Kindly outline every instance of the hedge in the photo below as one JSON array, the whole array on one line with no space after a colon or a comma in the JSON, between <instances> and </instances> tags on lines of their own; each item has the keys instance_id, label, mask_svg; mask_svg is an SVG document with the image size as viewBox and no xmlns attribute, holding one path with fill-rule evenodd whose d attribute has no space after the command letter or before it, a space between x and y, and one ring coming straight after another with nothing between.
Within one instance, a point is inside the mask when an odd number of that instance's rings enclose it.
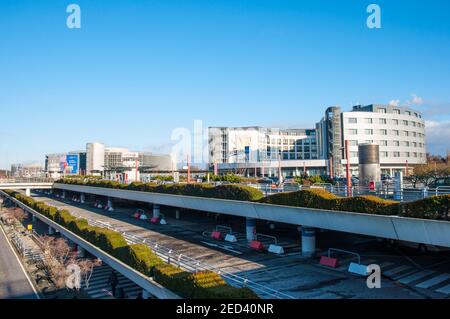
<instances>
[{"instance_id":1,"label":"hedge","mask_svg":"<svg viewBox=\"0 0 450 319\"><path fill-rule=\"evenodd\" d=\"M179 268L172 265L164 264L155 267L155 280L162 285L175 292L183 298L194 299L258 299L258 296L254 292L247 288L237 288L229 285L216 273L209 271L194 273L185 272Z\"/></svg>"},{"instance_id":2,"label":"hedge","mask_svg":"<svg viewBox=\"0 0 450 319\"><path fill-rule=\"evenodd\" d=\"M256 294L247 288L237 288L230 286L217 274L213 272L202 272L194 274L189 272L184 271L172 265L167 264L152 251L147 245L141 244L128 245L124 237L118 232L109 229L89 225L88 220L81 218L77 218L72 215L66 210L59 210L42 202L35 201L34 199L12 191L6 191L9 195L14 197L26 205L32 208L83 238L95 246L120 260L145 275L151 277L168 289L181 296L187 298L232 298L230 299L258 298Z\"/></svg>"},{"instance_id":3,"label":"hedge","mask_svg":"<svg viewBox=\"0 0 450 319\"><path fill-rule=\"evenodd\" d=\"M418 201L406 203L404 205L403 216L415 218L433 219L444 220L449 220L450 204L450 195L439 195L426 198Z\"/></svg>"},{"instance_id":4,"label":"hedge","mask_svg":"<svg viewBox=\"0 0 450 319\"><path fill-rule=\"evenodd\" d=\"M168 184L160 185L153 183L147 183L135 182L128 185L113 181L105 181L82 179L62 179L57 181L57 183L86 186L123 189L159 193L190 196L213 198L238 200L247 201L257 201L263 198L263 193L253 187L242 185L235 185L231 184L227 185L212 186L211 184Z\"/></svg>"}]
</instances>

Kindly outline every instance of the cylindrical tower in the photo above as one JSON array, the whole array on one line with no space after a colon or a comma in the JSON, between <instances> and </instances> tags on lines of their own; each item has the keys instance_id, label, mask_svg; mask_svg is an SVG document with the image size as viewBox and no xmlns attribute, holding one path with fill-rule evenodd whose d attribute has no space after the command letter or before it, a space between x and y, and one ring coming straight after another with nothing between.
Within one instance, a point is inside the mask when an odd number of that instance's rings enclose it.
<instances>
[{"instance_id":1,"label":"cylindrical tower","mask_svg":"<svg viewBox=\"0 0 450 319\"><path fill-rule=\"evenodd\" d=\"M371 181L376 183L381 181L380 157L379 152L379 145L371 143L366 143L358 145L359 163L359 179L360 185L368 185Z\"/></svg>"}]
</instances>

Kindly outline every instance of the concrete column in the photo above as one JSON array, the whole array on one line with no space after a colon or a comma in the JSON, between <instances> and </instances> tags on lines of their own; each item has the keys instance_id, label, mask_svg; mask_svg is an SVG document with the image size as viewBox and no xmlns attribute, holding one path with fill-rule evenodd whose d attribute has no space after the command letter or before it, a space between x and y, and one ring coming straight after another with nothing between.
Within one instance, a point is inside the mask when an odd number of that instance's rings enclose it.
<instances>
[{"instance_id":1,"label":"concrete column","mask_svg":"<svg viewBox=\"0 0 450 319\"><path fill-rule=\"evenodd\" d=\"M394 200L401 201L403 201L403 173L400 171L395 173L394 182Z\"/></svg>"},{"instance_id":2,"label":"concrete column","mask_svg":"<svg viewBox=\"0 0 450 319\"><path fill-rule=\"evenodd\" d=\"M246 221L246 237L248 242L252 241L256 239L256 219L251 218L247 218Z\"/></svg>"},{"instance_id":3,"label":"concrete column","mask_svg":"<svg viewBox=\"0 0 450 319\"><path fill-rule=\"evenodd\" d=\"M179 208L176 208L175 215L176 213L176 219L179 220L180 218L181 213Z\"/></svg>"},{"instance_id":4,"label":"concrete column","mask_svg":"<svg viewBox=\"0 0 450 319\"><path fill-rule=\"evenodd\" d=\"M154 204L153 207L153 218L160 218L160 205L156 204Z\"/></svg>"},{"instance_id":5,"label":"concrete column","mask_svg":"<svg viewBox=\"0 0 450 319\"><path fill-rule=\"evenodd\" d=\"M149 292L144 289L143 288L142 294L142 298L145 299L150 299L151 295Z\"/></svg>"},{"instance_id":6,"label":"concrete column","mask_svg":"<svg viewBox=\"0 0 450 319\"><path fill-rule=\"evenodd\" d=\"M114 211L113 203L113 199L110 197L108 197L107 205L108 209L110 212Z\"/></svg>"},{"instance_id":7,"label":"concrete column","mask_svg":"<svg viewBox=\"0 0 450 319\"><path fill-rule=\"evenodd\" d=\"M64 189L62 192L62 197L60 198L65 199L66 197L66 192Z\"/></svg>"},{"instance_id":8,"label":"concrete column","mask_svg":"<svg viewBox=\"0 0 450 319\"><path fill-rule=\"evenodd\" d=\"M32 214L32 222L36 222L36 215Z\"/></svg>"},{"instance_id":9,"label":"concrete column","mask_svg":"<svg viewBox=\"0 0 450 319\"><path fill-rule=\"evenodd\" d=\"M316 248L315 228L303 226L302 228L301 226L301 236L302 254L303 256L312 257L314 256Z\"/></svg>"},{"instance_id":10,"label":"concrete column","mask_svg":"<svg viewBox=\"0 0 450 319\"><path fill-rule=\"evenodd\" d=\"M86 194L82 193L80 195L80 203L83 204L85 203L85 195Z\"/></svg>"},{"instance_id":11,"label":"concrete column","mask_svg":"<svg viewBox=\"0 0 450 319\"><path fill-rule=\"evenodd\" d=\"M31 191L28 187L25 191L26 196L30 197L31 195Z\"/></svg>"},{"instance_id":12,"label":"concrete column","mask_svg":"<svg viewBox=\"0 0 450 319\"><path fill-rule=\"evenodd\" d=\"M77 254L78 258L84 258L86 254L86 253L85 249L78 245L77 246Z\"/></svg>"},{"instance_id":13,"label":"concrete column","mask_svg":"<svg viewBox=\"0 0 450 319\"><path fill-rule=\"evenodd\" d=\"M48 226L48 233L49 235L53 235L55 231L54 230L51 226Z\"/></svg>"}]
</instances>

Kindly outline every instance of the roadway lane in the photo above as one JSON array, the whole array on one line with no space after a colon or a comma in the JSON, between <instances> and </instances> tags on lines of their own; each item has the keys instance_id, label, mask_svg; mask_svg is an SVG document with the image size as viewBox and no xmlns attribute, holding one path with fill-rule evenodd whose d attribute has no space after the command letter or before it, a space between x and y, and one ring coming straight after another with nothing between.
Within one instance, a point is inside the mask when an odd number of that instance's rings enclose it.
<instances>
[{"instance_id":1,"label":"roadway lane","mask_svg":"<svg viewBox=\"0 0 450 319\"><path fill-rule=\"evenodd\" d=\"M0 299L38 299L33 287L29 281L27 276L19 261L17 256L11 246L8 242L5 234L2 228L0 226Z\"/></svg>"}]
</instances>

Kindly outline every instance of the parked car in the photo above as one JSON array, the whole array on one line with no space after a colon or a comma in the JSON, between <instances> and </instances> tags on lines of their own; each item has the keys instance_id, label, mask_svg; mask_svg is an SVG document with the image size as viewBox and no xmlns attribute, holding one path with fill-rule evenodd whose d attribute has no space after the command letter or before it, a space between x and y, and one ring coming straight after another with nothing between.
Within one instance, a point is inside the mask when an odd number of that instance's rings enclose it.
<instances>
[{"instance_id":1,"label":"parked car","mask_svg":"<svg viewBox=\"0 0 450 319\"><path fill-rule=\"evenodd\" d=\"M267 177L265 177L258 180L259 185L260 184L272 184L273 182L273 180Z\"/></svg>"},{"instance_id":2,"label":"parked car","mask_svg":"<svg viewBox=\"0 0 450 319\"><path fill-rule=\"evenodd\" d=\"M430 184L430 188L445 187L449 187L450 189L450 177L445 177L437 179L431 186Z\"/></svg>"}]
</instances>

